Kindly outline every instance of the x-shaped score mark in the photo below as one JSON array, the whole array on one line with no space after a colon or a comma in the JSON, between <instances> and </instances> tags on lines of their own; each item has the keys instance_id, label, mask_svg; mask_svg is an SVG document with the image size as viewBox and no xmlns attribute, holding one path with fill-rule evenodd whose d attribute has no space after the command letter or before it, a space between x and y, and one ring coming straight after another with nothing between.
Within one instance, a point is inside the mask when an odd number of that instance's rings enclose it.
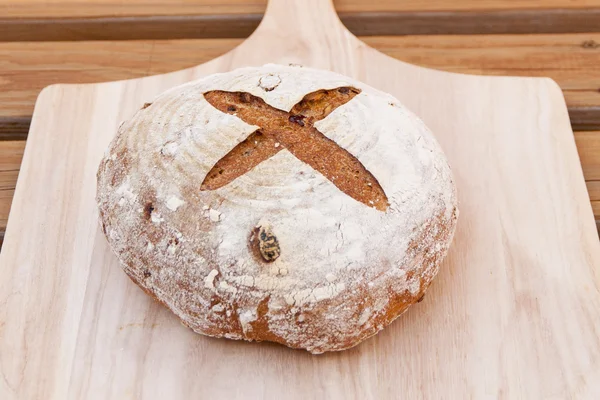
<instances>
[{"instance_id":1,"label":"x-shaped score mark","mask_svg":"<svg viewBox=\"0 0 600 400\"><path fill-rule=\"evenodd\" d=\"M203 94L207 101L218 110L236 116L247 123L260 127L215 164L206 176L201 186L201 190L214 190L224 186L285 148L296 157L323 175L345 194L370 207L385 211L389 205L386 195L376 179L354 156L321 133L314 127L314 123L325 118L338 107L346 103L360 93L358 89L351 87L340 87L335 89L316 91L308 94L288 112L272 107L260 98L244 92L211 91Z\"/></svg>"}]
</instances>

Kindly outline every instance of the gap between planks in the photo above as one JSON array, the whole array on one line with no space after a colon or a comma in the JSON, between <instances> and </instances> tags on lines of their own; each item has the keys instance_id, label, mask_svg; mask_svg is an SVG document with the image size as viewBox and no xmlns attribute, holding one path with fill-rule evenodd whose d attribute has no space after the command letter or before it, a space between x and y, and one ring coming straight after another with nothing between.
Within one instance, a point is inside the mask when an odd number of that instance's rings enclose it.
<instances>
[{"instance_id":1,"label":"gap between planks","mask_svg":"<svg viewBox=\"0 0 600 400\"><path fill-rule=\"evenodd\" d=\"M54 83L80 83L109 81L134 78L173 71L193 66L209 60L231 49L242 41L238 39L197 39L191 40L54 42L0 43L0 139L23 139L26 135L35 100L41 88ZM600 130L600 69L600 33L561 35L395 36L361 38L369 45L393 57L415 64L454 72L496 75L549 76L556 80L564 91L574 130Z\"/></svg>"}]
</instances>

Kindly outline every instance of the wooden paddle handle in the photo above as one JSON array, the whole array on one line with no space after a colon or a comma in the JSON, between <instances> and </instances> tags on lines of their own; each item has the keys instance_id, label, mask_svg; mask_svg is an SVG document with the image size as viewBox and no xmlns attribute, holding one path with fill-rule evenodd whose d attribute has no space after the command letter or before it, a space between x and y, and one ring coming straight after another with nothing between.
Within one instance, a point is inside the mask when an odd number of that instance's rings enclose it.
<instances>
[{"instance_id":1,"label":"wooden paddle handle","mask_svg":"<svg viewBox=\"0 0 600 400\"><path fill-rule=\"evenodd\" d=\"M333 0L269 0L264 17L258 30L276 25L280 34L284 34L292 33L296 35L300 32L302 36L311 36L319 31L321 27L329 29L337 26L345 29L338 17L333 4Z\"/></svg>"},{"instance_id":2,"label":"wooden paddle handle","mask_svg":"<svg viewBox=\"0 0 600 400\"><path fill-rule=\"evenodd\" d=\"M331 70L350 76L357 77L356 62L358 48L362 57L368 51L375 53L354 36L340 21L331 0L269 0L265 15L259 26L252 35L232 52L224 57L226 68L231 70L233 65L263 65L270 62L276 62L282 64L295 64ZM369 58L378 56L371 54Z\"/></svg>"}]
</instances>

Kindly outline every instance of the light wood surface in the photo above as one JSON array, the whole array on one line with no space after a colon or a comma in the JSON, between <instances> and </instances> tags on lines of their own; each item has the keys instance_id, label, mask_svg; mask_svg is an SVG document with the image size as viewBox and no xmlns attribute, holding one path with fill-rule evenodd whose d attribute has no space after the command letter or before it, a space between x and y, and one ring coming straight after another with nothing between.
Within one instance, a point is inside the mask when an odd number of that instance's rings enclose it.
<instances>
[{"instance_id":1,"label":"light wood surface","mask_svg":"<svg viewBox=\"0 0 600 400\"><path fill-rule=\"evenodd\" d=\"M258 31L235 50L215 60L189 70L130 81L90 85L56 85L45 89L38 99L0 260L0 397L9 399L120 398L355 398L359 399L414 398L571 398L592 399L600 397L600 248L563 96L558 86L548 79L483 77L437 72L399 62L360 43L339 24L326 0L308 0L301 5L290 0L273 0ZM379 335L353 350L316 357L274 345L240 343L201 337L182 327L170 313L155 303L125 277L100 232L94 200L96 167L119 122L166 88L217 71L268 62L299 63L347 74L394 94L430 126L450 159L458 186L461 214L455 241L438 277L424 300Z\"/></svg>"}]
</instances>

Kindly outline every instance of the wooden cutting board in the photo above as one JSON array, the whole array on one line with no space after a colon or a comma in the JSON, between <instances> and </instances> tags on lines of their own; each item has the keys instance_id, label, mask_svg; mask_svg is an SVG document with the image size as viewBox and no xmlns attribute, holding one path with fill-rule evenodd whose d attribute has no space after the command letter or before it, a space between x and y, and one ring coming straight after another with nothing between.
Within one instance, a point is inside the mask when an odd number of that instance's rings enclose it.
<instances>
[{"instance_id":1,"label":"wooden cutting board","mask_svg":"<svg viewBox=\"0 0 600 400\"><path fill-rule=\"evenodd\" d=\"M0 399L191 398L286 398L367 399L600 398L600 247L563 97L558 86L550 79L468 76L430 70L398 62L364 45L340 24L329 0L272 0L258 30L237 49L201 66L165 75L127 81L88 85L54 85L43 90L37 102L0 261ZM383 332L350 351L316 356L271 344L253 344L207 338L185 329L172 314L145 295L124 275L99 229L95 201L95 174L101 157L121 121L130 117L141 105L169 87L216 72L269 62L302 64L346 74L395 95L429 125L449 157L458 185L461 214L453 247L427 297Z\"/></svg>"}]
</instances>

